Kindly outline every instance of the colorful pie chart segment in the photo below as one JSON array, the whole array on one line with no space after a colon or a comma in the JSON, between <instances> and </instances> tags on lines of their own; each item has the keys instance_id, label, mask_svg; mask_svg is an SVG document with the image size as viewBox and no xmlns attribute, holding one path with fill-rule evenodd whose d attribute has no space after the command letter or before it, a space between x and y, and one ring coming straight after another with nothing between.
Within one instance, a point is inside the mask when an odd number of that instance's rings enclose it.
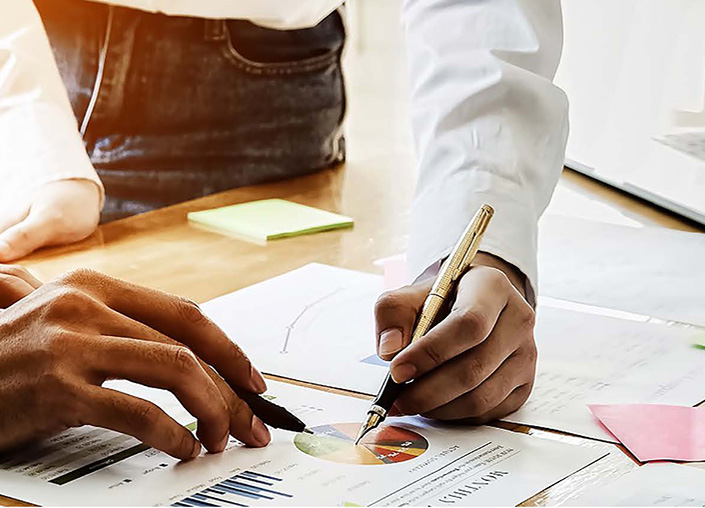
<instances>
[{"instance_id":1,"label":"colorful pie chart segment","mask_svg":"<svg viewBox=\"0 0 705 508\"><path fill-rule=\"evenodd\" d=\"M293 441L295 445L302 453L327 461L346 464L365 465L374 465L395 464L415 459L428 450L428 441L421 435L414 431L392 425L382 427L368 434L358 446L353 443L360 427L360 423L338 423L313 427L314 435L306 434L298 434Z\"/></svg>"}]
</instances>

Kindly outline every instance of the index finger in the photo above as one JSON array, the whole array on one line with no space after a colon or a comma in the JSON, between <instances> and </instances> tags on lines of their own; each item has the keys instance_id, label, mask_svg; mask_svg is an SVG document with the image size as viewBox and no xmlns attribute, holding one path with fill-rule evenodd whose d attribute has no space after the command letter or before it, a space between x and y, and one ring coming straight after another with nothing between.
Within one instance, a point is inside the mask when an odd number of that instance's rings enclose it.
<instances>
[{"instance_id":1,"label":"index finger","mask_svg":"<svg viewBox=\"0 0 705 508\"><path fill-rule=\"evenodd\" d=\"M118 312L188 346L203 360L214 367L232 385L259 393L266 391L266 384L262 376L254 367L246 355L218 326L205 316L197 304L189 300L117 279L96 272L80 270L64 277L63 282L79 288Z\"/></svg>"},{"instance_id":2,"label":"index finger","mask_svg":"<svg viewBox=\"0 0 705 508\"><path fill-rule=\"evenodd\" d=\"M391 373L394 380L399 384L421 376L479 344L489 336L509 300L511 282L497 269L477 266L470 270L460 281L456 298L449 315L435 326L423 337L411 344L397 355L391 364Z\"/></svg>"}]
</instances>

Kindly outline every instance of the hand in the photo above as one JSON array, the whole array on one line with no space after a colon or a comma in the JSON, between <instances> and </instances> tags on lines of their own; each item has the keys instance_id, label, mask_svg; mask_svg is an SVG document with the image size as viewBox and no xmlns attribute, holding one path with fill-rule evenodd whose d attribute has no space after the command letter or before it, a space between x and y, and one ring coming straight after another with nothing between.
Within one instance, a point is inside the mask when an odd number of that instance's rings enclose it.
<instances>
[{"instance_id":1,"label":"hand","mask_svg":"<svg viewBox=\"0 0 705 508\"><path fill-rule=\"evenodd\" d=\"M408 347L415 320L433 283L431 279L383 295L376 304L377 338L377 353L385 360L393 359L390 372L396 382L413 381L400 396L390 414L419 414L431 418L475 424L482 424L507 415L520 407L527 400L533 385L537 355L533 334L535 313L516 287L523 287L523 275L511 265L487 254L479 253L475 266L460 280L455 299L447 313L424 337Z\"/></svg>"},{"instance_id":2,"label":"hand","mask_svg":"<svg viewBox=\"0 0 705 508\"><path fill-rule=\"evenodd\" d=\"M62 180L49 183L39 188L25 204L15 208L2 210L0 217L0 262L7 262L27 255L40 247L71 243L84 239L94 231L98 223L100 214L100 192L95 183L87 180Z\"/></svg>"},{"instance_id":3,"label":"hand","mask_svg":"<svg viewBox=\"0 0 705 508\"><path fill-rule=\"evenodd\" d=\"M42 283L21 266L0 264L0 310L12 305L29 294L36 289L40 287Z\"/></svg>"},{"instance_id":4,"label":"hand","mask_svg":"<svg viewBox=\"0 0 705 508\"><path fill-rule=\"evenodd\" d=\"M114 279L91 271L77 271L38 288L0 314L0 450L74 427L93 425L132 435L145 443L180 459L193 458L201 451L201 442L210 452L221 452L231 434L249 446L265 446L271 439L265 426L235 394L231 386L260 393L267 389L264 380L242 351L190 301ZM117 378L171 391L198 421L198 439L154 404L136 397L102 387L104 380Z\"/></svg>"}]
</instances>

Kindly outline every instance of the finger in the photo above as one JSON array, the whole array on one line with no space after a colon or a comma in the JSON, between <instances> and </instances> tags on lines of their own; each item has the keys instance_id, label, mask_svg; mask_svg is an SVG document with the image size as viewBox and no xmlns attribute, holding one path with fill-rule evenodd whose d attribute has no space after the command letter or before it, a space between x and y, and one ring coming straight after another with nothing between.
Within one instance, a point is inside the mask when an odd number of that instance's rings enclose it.
<instances>
[{"instance_id":1,"label":"finger","mask_svg":"<svg viewBox=\"0 0 705 508\"><path fill-rule=\"evenodd\" d=\"M191 301L152 289L146 288L87 270L79 270L63 278L63 282L80 288L116 311L161 333L189 347L203 360L214 367L231 385L261 393L266 392L266 383L245 354L218 326L205 316L198 305Z\"/></svg>"},{"instance_id":2,"label":"finger","mask_svg":"<svg viewBox=\"0 0 705 508\"><path fill-rule=\"evenodd\" d=\"M23 267L18 265L14 265L0 264L0 274L5 274L13 276L22 279L35 289L39 288L43 283L33 275L27 270Z\"/></svg>"},{"instance_id":3,"label":"finger","mask_svg":"<svg viewBox=\"0 0 705 508\"><path fill-rule=\"evenodd\" d=\"M498 405L486 413L477 417L455 418L444 418L433 416L432 418L440 419L452 423L468 425L484 425L490 422L503 418L519 409L527 401L532 389L532 384L526 384L518 387L513 391Z\"/></svg>"},{"instance_id":4,"label":"finger","mask_svg":"<svg viewBox=\"0 0 705 508\"><path fill-rule=\"evenodd\" d=\"M488 337L508 302L510 294L514 290L505 275L497 269L483 267L474 267L460 281L456 298L449 315L428 332L425 336L413 343L394 358L391 367L392 378L398 383L402 383L422 375L438 367L444 363L479 344Z\"/></svg>"},{"instance_id":5,"label":"finger","mask_svg":"<svg viewBox=\"0 0 705 508\"><path fill-rule=\"evenodd\" d=\"M229 436L230 419L229 410L219 390L211 378L202 367L194 354L187 347L116 337L102 337L100 343L87 349L89 359L87 363L104 378L113 378L126 379L140 384L170 391L198 421L198 438L210 452L218 453L224 450Z\"/></svg>"},{"instance_id":6,"label":"finger","mask_svg":"<svg viewBox=\"0 0 705 508\"><path fill-rule=\"evenodd\" d=\"M22 221L9 228L0 235L0 262L4 262L20 258L25 256L37 249L49 244L53 234L53 229L50 224L51 216L47 214L30 212L28 216Z\"/></svg>"},{"instance_id":7,"label":"finger","mask_svg":"<svg viewBox=\"0 0 705 508\"><path fill-rule=\"evenodd\" d=\"M5 308L9 307L35 290L32 286L22 279L11 275L0 273L0 308Z\"/></svg>"},{"instance_id":8,"label":"finger","mask_svg":"<svg viewBox=\"0 0 705 508\"><path fill-rule=\"evenodd\" d=\"M156 405L145 400L110 389L98 387L88 387L85 412L82 422L89 425L105 428L133 436L149 446L156 448L178 459L187 460L195 458L200 452L201 446L191 432L170 417Z\"/></svg>"},{"instance_id":9,"label":"finger","mask_svg":"<svg viewBox=\"0 0 705 508\"><path fill-rule=\"evenodd\" d=\"M476 388L444 405L422 413L427 417L443 420L448 420L468 418L481 418L493 412L519 386L529 385L532 381L535 364L528 355L519 351L510 357L487 379Z\"/></svg>"},{"instance_id":10,"label":"finger","mask_svg":"<svg viewBox=\"0 0 705 508\"><path fill-rule=\"evenodd\" d=\"M29 206L25 205L24 206L14 207L5 207L0 213L0 233L2 233L11 227L17 224L25 219L29 212Z\"/></svg>"},{"instance_id":11,"label":"finger","mask_svg":"<svg viewBox=\"0 0 705 508\"><path fill-rule=\"evenodd\" d=\"M418 378L403 391L398 401L403 409L414 414L425 413L450 402L466 393L475 389L491 377L518 348L520 344L514 321L510 316L503 316L489 338L470 350L445 363L440 367Z\"/></svg>"},{"instance_id":12,"label":"finger","mask_svg":"<svg viewBox=\"0 0 705 508\"><path fill-rule=\"evenodd\" d=\"M422 283L403 287L397 290L384 293L377 301L375 307L377 350L378 355L385 360L390 360L409 343L418 314L431 287L433 281L429 280Z\"/></svg>"},{"instance_id":13,"label":"finger","mask_svg":"<svg viewBox=\"0 0 705 508\"><path fill-rule=\"evenodd\" d=\"M233 391L223 378L201 359L193 355L201 368L216 386L228 410L229 433L249 446L258 447L267 445L271 439L269 431L259 418L253 415L250 409ZM172 348L184 348L184 345L139 322L133 320L110 309L102 324L101 333L116 336L125 337L167 345Z\"/></svg>"}]
</instances>

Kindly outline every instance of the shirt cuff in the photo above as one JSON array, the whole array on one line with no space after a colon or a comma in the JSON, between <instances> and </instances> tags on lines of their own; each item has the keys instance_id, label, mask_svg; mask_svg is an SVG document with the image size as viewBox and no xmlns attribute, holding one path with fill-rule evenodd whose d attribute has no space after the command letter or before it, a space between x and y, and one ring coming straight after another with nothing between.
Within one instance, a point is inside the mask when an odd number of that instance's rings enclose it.
<instances>
[{"instance_id":1,"label":"shirt cuff","mask_svg":"<svg viewBox=\"0 0 705 508\"><path fill-rule=\"evenodd\" d=\"M537 265L537 215L532 205L520 201L519 197L526 195L526 191L516 182L479 172L471 173L456 173L444 181L426 189L417 196L412 214L412 232L408 254L408 279L414 279L431 265L448 256L469 222L482 204L489 204L494 208L495 214L482 240L479 250L492 254L517 267L527 278L534 294L538 286ZM459 189L467 189L464 196L459 196Z\"/></svg>"},{"instance_id":2,"label":"shirt cuff","mask_svg":"<svg viewBox=\"0 0 705 508\"><path fill-rule=\"evenodd\" d=\"M86 152L73 115L58 106L44 103L33 103L10 108L0 113L0 176L3 181L0 192L0 202L7 203L24 200L38 188L53 181L71 179L82 179L91 181L98 187L101 197L100 201L102 210L105 193L104 188Z\"/></svg>"}]
</instances>

